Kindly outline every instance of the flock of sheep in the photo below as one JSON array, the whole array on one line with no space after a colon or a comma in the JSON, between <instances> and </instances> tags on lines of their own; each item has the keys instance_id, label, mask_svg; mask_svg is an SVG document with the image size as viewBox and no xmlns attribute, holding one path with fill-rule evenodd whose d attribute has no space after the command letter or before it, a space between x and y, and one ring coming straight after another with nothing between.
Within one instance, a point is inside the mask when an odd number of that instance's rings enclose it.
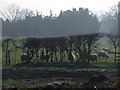
<instances>
[{"instance_id":1,"label":"flock of sheep","mask_svg":"<svg viewBox=\"0 0 120 90\"><path fill-rule=\"evenodd\" d=\"M97 63L97 59L100 58L104 58L108 59L109 58L108 54L104 53L109 51L110 54L111 51L103 48L103 51L105 52L99 52L96 54L89 54L87 55L87 59L89 59L91 61L96 61ZM47 52L47 54L42 51L40 57L40 59L44 62L45 61L49 62L48 61L50 58L51 54L50 53L48 54ZM22 64L24 62L29 62L31 60L29 55L27 54L22 54L21 56L21 60ZM68 59L70 62L74 62L75 56L73 53L68 53ZM114 53L116 52L111 52Z\"/></svg>"}]
</instances>

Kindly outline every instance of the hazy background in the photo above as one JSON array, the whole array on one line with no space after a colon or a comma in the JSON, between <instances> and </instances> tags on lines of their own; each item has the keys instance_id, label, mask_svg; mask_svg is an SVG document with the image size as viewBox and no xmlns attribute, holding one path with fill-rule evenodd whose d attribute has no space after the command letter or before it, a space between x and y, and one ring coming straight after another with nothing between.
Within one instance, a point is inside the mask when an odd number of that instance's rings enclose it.
<instances>
[{"instance_id":1,"label":"hazy background","mask_svg":"<svg viewBox=\"0 0 120 90\"><path fill-rule=\"evenodd\" d=\"M119 0L0 0L0 8L2 8L12 4L15 4L21 7L22 8L28 8L32 10L38 10L44 14L45 15L49 15L50 10L54 11L53 12L53 14L57 14L58 16L59 12L59 11L64 10L72 10L72 8L77 8L81 7L85 8L89 8L89 10L95 13L99 14L105 11L108 11L109 9L109 7L113 6L113 5L118 3Z\"/></svg>"},{"instance_id":2,"label":"hazy background","mask_svg":"<svg viewBox=\"0 0 120 90\"><path fill-rule=\"evenodd\" d=\"M0 0L0 12L2 12L2 14L0 14L0 17L2 17L4 21L3 22L3 36L19 36L23 35L34 36L59 36L75 34L84 34L101 32L108 33L112 33L116 34L118 30L117 15L117 5L119 0L58 0L60 1L52 0ZM85 13L81 13L82 10ZM18 14L18 11L19 12L21 13ZM16 12L17 14L15 17ZM18 15L21 14L22 16ZM79 9L82 8L81 10Z\"/></svg>"}]
</instances>

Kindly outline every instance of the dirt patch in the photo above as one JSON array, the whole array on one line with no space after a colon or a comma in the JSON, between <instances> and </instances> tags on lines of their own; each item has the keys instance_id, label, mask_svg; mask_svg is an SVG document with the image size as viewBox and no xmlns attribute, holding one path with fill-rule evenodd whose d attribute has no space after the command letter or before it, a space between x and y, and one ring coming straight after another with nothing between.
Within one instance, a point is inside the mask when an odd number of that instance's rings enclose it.
<instances>
[{"instance_id":1,"label":"dirt patch","mask_svg":"<svg viewBox=\"0 0 120 90\"><path fill-rule=\"evenodd\" d=\"M104 75L108 77L109 79L109 81L105 82L106 81L102 82L102 85L105 87L116 87L118 77L117 76L117 72L115 71L105 71L107 72L103 71L105 72L95 71L84 71L72 72L56 71L49 71L45 70L47 71L43 70L45 71L39 70L19 70L7 69L3 69L2 74L3 81L4 80L9 80L7 79L18 80L23 80L23 79L27 80L26 82L34 83L45 82L45 81L48 82L62 81L66 81L68 85L69 86L74 88L77 84L78 88L79 86L82 87L96 87L93 82L92 85L89 81L90 77L94 76L95 75ZM38 87L36 88L40 88L44 90L45 87ZM72 82L72 84L70 83L68 82ZM6 87L5 85L4 87ZM49 85L48 86L49 88ZM86 85L88 86L85 86ZM105 85L107 86L104 86Z\"/></svg>"},{"instance_id":2,"label":"dirt patch","mask_svg":"<svg viewBox=\"0 0 120 90\"><path fill-rule=\"evenodd\" d=\"M49 71L45 70L47 71L43 70L45 71L39 70L19 70L7 69L3 69L2 72L2 76L3 80L10 79L28 79L26 78L30 79L29 78L33 79L46 78L55 78L60 77L75 78L81 78L79 77L85 78L89 77L95 74L96 75L101 74L105 74L111 77L113 76L117 76L117 72L107 72L103 71L105 72L93 71L85 71L71 72L57 71Z\"/></svg>"}]
</instances>

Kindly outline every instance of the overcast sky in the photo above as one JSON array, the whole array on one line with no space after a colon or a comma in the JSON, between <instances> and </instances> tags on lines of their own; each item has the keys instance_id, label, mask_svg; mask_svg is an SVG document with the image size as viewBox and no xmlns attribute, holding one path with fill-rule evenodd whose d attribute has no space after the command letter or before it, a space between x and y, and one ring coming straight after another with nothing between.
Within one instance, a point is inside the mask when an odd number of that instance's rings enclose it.
<instances>
[{"instance_id":1,"label":"overcast sky","mask_svg":"<svg viewBox=\"0 0 120 90\"><path fill-rule=\"evenodd\" d=\"M77 8L77 11L79 7L83 7L90 8L88 9L96 13L97 11L97 13L100 12L107 11L109 8L110 7L118 3L119 0L0 0L0 9L3 9L1 8L6 7L11 4L15 4L21 7L22 8L28 8L33 10L37 10L36 9L41 12L45 15L49 15L50 10L52 10L53 14L57 14L58 15L61 9L62 10L64 11L69 9L72 10L72 8Z\"/></svg>"}]
</instances>

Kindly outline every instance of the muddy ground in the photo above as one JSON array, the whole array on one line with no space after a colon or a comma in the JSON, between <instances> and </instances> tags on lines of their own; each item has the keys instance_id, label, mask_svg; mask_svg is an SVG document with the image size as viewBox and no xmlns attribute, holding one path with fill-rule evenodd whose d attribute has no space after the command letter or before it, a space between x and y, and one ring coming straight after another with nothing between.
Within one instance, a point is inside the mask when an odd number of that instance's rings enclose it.
<instances>
[{"instance_id":1,"label":"muddy ground","mask_svg":"<svg viewBox=\"0 0 120 90\"><path fill-rule=\"evenodd\" d=\"M117 88L118 80L118 76L116 71L102 71L104 72L96 71L84 71L72 72L56 71L49 71L45 70L47 71L43 70L45 71L39 70L21 70L7 69L3 69L2 72L2 76L3 80L7 80L10 79L14 80L27 79L29 81L34 82L34 80L37 80L37 82L50 81L50 82L59 81L68 81L75 82L76 84L80 83L78 84L83 83L81 84L87 83L88 86L89 79L93 76L96 75L104 75L108 77L109 78L109 82L106 83L108 84L110 85L106 86L102 86L104 87L108 87ZM3 83L3 88L7 88L6 87ZM102 81L103 85L105 83L107 82L105 81L104 83ZM78 85L81 87L83 86ZM93 87L95 86L94 84ZM46 87L48 87L47 85ZM36 88L38 88L37 86Z\"/></svg>"}]
</instances>

